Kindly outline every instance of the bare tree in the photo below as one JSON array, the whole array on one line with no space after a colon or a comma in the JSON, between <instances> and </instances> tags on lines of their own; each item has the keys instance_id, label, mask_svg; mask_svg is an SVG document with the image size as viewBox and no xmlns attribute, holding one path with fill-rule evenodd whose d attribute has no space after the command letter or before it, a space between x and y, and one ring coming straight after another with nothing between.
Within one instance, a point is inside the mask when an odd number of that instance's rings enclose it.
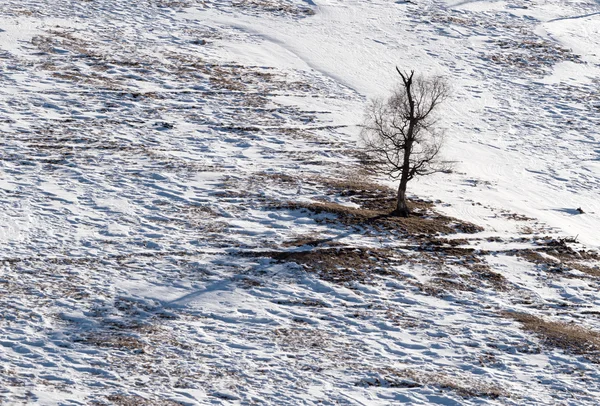
<instances>
[{"instance_id":1,"label":"bare tree","mask_svg":"<svg viewBox=\"0 0 600 406\"><path fill-rule=\"evenodd\" d=\"M440 77L427 78L417 75L414 71L403 72L396 68L403 81L388 99L375 99L367 109L366 117L361 136L369 162L376 171L400 180L397 196L396 208L392 214L407 217L410 213L406 200L406 191L408 182L417 176L448 170L448 166L439 161L439 154L443 141L443 133L437 130L435 114L438 107L449 95L449 87L446 81Z\"/></svg>"}]
</instances>

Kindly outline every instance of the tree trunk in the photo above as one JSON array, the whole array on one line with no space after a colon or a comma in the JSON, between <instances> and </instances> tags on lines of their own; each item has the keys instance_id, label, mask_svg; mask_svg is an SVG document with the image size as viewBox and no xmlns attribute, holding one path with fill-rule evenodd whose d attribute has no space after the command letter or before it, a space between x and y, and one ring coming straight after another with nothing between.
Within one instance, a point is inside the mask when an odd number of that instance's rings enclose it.
<instances>
[{"instance_id":1,"label":"tree trunk","mask_svg":"<svg viewBox=\"0 0 600 406\"><path fill-rule=\"evenodd\" d=\"M402 169L401 177L398 189L396 208L392 214L401 217L407 217L410 215L410 211L407 205L406 198L406 190L409 179L410 161L410 155L412 152L412 147L414 140L413 136L414 126L412 119L407 132L407 139L404 148L403 164ZM411 115L412 113L412 105L411 107Z\"/></svg>"},{"instance_id":2,"label":"tree trunk","mask_svg":"<svg viewBox=\"0 0 600 406\"><path fill-rule=\"evenodd\" d=\"M406 193L407 181L403 178L400 183L398 188L397 201L396 208L392 214L397 216L404 217L409 217L410 211L407 205L406 198Z\"/></svg>"}]
</instances>

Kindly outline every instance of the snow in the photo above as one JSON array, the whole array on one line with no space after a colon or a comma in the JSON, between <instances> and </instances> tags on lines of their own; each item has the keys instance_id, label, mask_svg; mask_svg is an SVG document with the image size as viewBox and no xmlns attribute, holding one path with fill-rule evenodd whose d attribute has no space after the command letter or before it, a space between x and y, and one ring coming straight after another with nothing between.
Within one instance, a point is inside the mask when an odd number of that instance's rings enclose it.
<instances>
[{"instance_id":1,"label":"snow","mask_svg":"<svg viewBox=\"0 0 600 406\"><path fill-rule=\"evenodd\" d=\"M581 255L578 268L547 247L569 247L573 253L600 249L599 154L600 6L596 1L365 1L91 0L4 0L0 6L0 205L0 403L53 405L118 404L326 404L385 405L402 403L451 405L598 404L600 390L597 355L554 346L505 314L525 313L598 332L600 307L597 257ZM390 228L342 221L334 213L309 211L310 204L322 202L360 209L350 194L332 193L326 179L369 180L358 168L355 152L363 113L369 98L386 95L397 81L396 67L445 76L453 87L453 98L442 107L440 124L448 134L444 158L455 163L455 171L411 181L409 193L434 202L436 211L484 227L480 233L430 236L445 248ZM303 259L303 253L323 253L317 266ZM337 260L326 273L314 271L332 258ZM354 254L359 258L352 270L343 263ZM290 255L291 260L276 260L278 252Z\"/></svg>"}]
</instances>

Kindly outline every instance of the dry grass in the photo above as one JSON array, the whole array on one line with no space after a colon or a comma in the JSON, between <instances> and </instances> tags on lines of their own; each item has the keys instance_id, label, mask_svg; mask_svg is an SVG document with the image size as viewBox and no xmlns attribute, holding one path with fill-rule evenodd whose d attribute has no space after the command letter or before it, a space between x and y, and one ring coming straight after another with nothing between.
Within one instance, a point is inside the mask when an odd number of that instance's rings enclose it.
<instances>
[{"instance_id":1,"label":"dry grass","mask_svg":"<svg viewBox=\"0 0 600 406\"><path fill-rule=\"evenodd\" d=\"M108 404L118 406L179 406L183 405L182 403L173 401L172 400L162 399L153 400L134 395L127 395L115 394L106 396ZM97 402L96 404L100 405L101 403Z\"/></svg>"},{"instance_id":2,"label":"dry grass","mask_svg":"<svg viewBox=\"0 0 600 406\"><path fill-rule=\"evenodd\" d=\"M414 199L407 201L412 213L407 219L391 215L395 207L396 200L395 191L386 186L375 183L358 176L350 176L346 178L334 178L318 176L308 177L296 177L283 174L275 174L259 173L251 180L255 182L267 180L283 184L289 187L300 183L304 183L322 189L324 193L323 201L303 202L276 202L271 205L271 209L287 209L291 210L304 209L316 214L327 213L335 215L337 219L321 219L321 221L332 223L341 223L348 226L370 226L379 231L392 231L396 233L400 232L406 235L427 238L437 234L468 233L475 233L483 230L482 227L440 214L433 209L433 203L421 200ZM324 200L333 195L355 205L355 207Z\"/></svg>"},{"instance_id":3,"label":"dry grass","mask_svg":"<svg viewBox=\"0 0 600 406\"><path fill-rule=\"evenodd\" d=\"M593 331L572 323L549 321L534 315L523 313L503 312L502 315L520 322L525 330L532 332L542 339L545 345L562 349L573 354L586 355L595 362L600 362L600 333Z\"/></svg>"},{"instance_id":4,"label":"dry grass","mask_svg":"<svg viewBox=\"0 0 600 406\"><path fill-rule=\"evenodd\" d=\"M110 348L140 352L144 352L145 344L137 338L130 336L111 334L103 333L105 334L96 334L90 335L79 341L87 344L105 348Z\"/></svg>"},{"instance_id":5,"label":"dry grass","mask_svg":"<svg viewBox=\"0 0 600 406\"><path fill-rule=\"evenodd\" d=\"M297 263L306 271L315 273L322 279L330 282L344 284L352 282L373 283L378 276L387 276L402 277L393 269L396 265L409 263L423 266L434 270L431 280L427 284L413 283L416 287L427 294L438 296L450 291L472 291L484 287L489 287L497 291L507 291L512 287L506 278L489 267L474 249L448 246L437 246L434 252L428 245L402 246L396 249L382 248L363 248L334 246L340 244L329 239L319 239L310 235L306 239L301 238L285 244L285 246L312 246L316 248L304 251L270 251L246 252L241 255L260 257L267 257L279 262ZM449 272L448 265L461 267L465 272L458 274Z\"/></svg>"},{"instance_id":6,"label":"dry grass","mask_svg":"<svg viewBox=\"0 0 600 406\"><path fill-rule=\"evenodd\" d=\"M456 275L445 271L441 271L434 274L432 278L427 285L419 286L423 292L436 296L441 295L445 290L450 291L475 291L475 286L463 275Z\"/></svg>"},{"instance_id":7,"label":"dry grass","mask_svg":"<svg viewBox=\"0 0 600 406\"><path fill-rule=\"evenodd\" d=\"M313 246L313 247L325 245L332 247L333 246L340 246L341 244L335 241L334 242L334 238L323 238L320 234L316 233L309 233L311 234L299 235L292 239L281 244L282 247L292 247Z\"/></svg>"},{"instance_id":8,"label":"dry grass","mask_svg":"<svg viewBox=\"0 0 600 406\"><path fill-rule=\"evenodd\" d=\"M263 13L284 14L298 16L307 16L314 15L314 10L309 7L303 5L299 5L279 0L237 0L232 3L233 7L244 9L253 9Z\"/></svg>"},{"instance_id":9,"label":"dry grass","mask_svg":"<svg viewBox=\"0 0 600 406\"><path fill-rule=\"evenodd\" d=\"M586 265L579 263L575 263L571 262L573 263L569 263L569 266L576 270L586 274L592 277L600 278L600 268L596 265L592 266Z\"/></svg>"},{"instance_id":10,"label":"dry grass","mask_svg":"<svg viewBox=\"0 0 600 406\"><path fill-rule=\"evenodd\" d=\"M320 307L328 307L326 303L320 300L316 299L294 299L290 300L279 300L275 303L282 305L293 306Z\"/></svg>"},{"instance_id":11,"label":"dry grass","mask_svg":"<svg viewBox=\"0 0 600 406\"><path fill-rule=\"evenodd\" d=\"M408 388L428 386L433 386L437 387L441 390L453 391L463 398L485 397L495 399L502 397L511 397L507 390L499 386L487 383L481 380L459 376L450 375L443 372L426 372L413 369L405 369L399 370L391 368L383 368L377 371L378 376L376 378L364 379L357 384L363 386L371 386L401 388Z\"/></svg>"},{"instance_id":12,"label":"dry grass","mask_svg":"<svg viewBox=\"0 0 600 406\"><path fill-rule=\"evenodd\" d=\"M330 178L318 176L307 180L309 182L314 182L324 188L327 195L334 195L348 198L350 202L359 205L362 209L385 212L389 212L394 209L396 202L396 191L384 185L379 184L366 180L364 175L358 174L353 174L344 179ZM434 206L430 203L412 199L409 203L410 208L417 214L422 214Z\"/></svg>"},{"instance_id":13,"label":"dry grass","mask_svg":"<svg viewBox=\"0 0 600 406\"><path fill-rule=\"evenodd\" d=\"M307 251L297 251L289 252L273 251L249 253L250 255L268 257L281 262L293 262L303 266L306 271L317 273L321 279L336 283L344 283L357 281L363 283L368 282L376 275L386 275L394 272L388 267L405 260L395 255L389 250L381 249L349 248L324 248Z\"/></svg>"},{"instance_id":14,"label":"dry grass","mask_svg":"<svg viewBox=\"0 0 600 406\"><path fill-rule=\"evenodd\" d=\"M319 349L327 347L331 341L331 338L328 333L322 330L307 327L305 328L279 328L272 331L273 338L278 344L298 350L303 349L311 350L312 349Z\"/></svg>"},{"instance_id":15,"label":"dry grass","mask_svg":"<svg viewBox=\"0 0 600 406\"><path fill-rule=\"evenodd\" d=\"M477 257L473 257L475 261L466 263L462 259L451 259L443 257L433 257L425 255L421 260L427 266L437 268L437 269L426 283L416 282L409 281L422 292L428 295L441 297L451 292L472 292L478 289L488 287L496 291L506 291L512 288L505 276L491 270L490 266L484 263ZM461 262L460 267L471 272L463 273L454 272L445 265L449 264L456 265L457 262ZM421 253L419 257L424 256Z\"/></svg>"},{"instance_id":16,"label":"dry grass","mask_svg":"<svg viewBox=\"0 0 600 406\"><path fill-rule=\"evenodd\" d=\"M528 71L532 73L540 74L553 65L560 62L567 61L578 63L582 62L580 56L575 54L570 50L547 40L530 38L518 41L512 40L502 40L496 41L497 46L503 50L489 55L489 59L496 63Z\"/></svg>"},{"instance_id":17,"label":"dry grass","mask_svg":"<svg viewBox=\"0 0 600 406\"><path fill-rule=\"evenodd\" d=\"M486 264L475 264L467 266L472 272L472 277L476 278L480 281L491 286L494 290L499 291L505 291L510 290L511 286L508 280L501 274L492 270L490 266Z\"/></svg>"},{"instance_id":18,"label":"dry grass","mask_svg":"<svg viewBox=\"0 0 600 406\"><path fill-rule=\"evenodd\" d=\"M155 4L161 8L184 8L191 7L194 5L204 5L204 1L200 0L187 0L183 1L179 0L160 0Z\"/></svg>"},{"instance_id":19,"label":"dry grass","mask_svg":"<svg viewBox=\"0 0 600 406\"><path fill-rule=\"evenodd\" d=\"M313 177L311 180L330 189L335 192L350 195L359 194L362 192L378 192L388 194L393 193L393 190L386 186L365 180L364 177L358 176L357 175L339 179L337 178L331 178L319 176Z\"/></svg>"},{"instance_id":20,"label":"dry grass","mask_svg":"<svg viewBox=\"0 0 600 406\"><path fill-rule=\"evenodd\" d=\"M305 209L316 214L329 213L337 216L337 221L347 225L370 225L379 230L393 230L407 235L418 236L432 236L438 234L450 234L459 232L466 233L475 233L483 230L482 227L437 213L424 207L428 204L410 200L409 206L413 212L412 216L405 218L390 215L391 210L387 210L351 207L331 202L316 202L312 203L292 202L276 205L280 209ZM377 205L381 202L374 199L364 206ZM334 222L330 220L322 220L328 222Z\"/></svg>"},{"instance_id":21,"label":"dry grass","mask_svg":"<svg viewBox=\"0 0 600 406\"><path fill-rule=\"evenodd\" d=\"M565 276L572 276L567 273L573 270L577 270L586 274L591 277L600 277L600 269L597 264L600 259L600 256L597 251L589 250L581 250L577 251L568 245L567 239L558 239L545 237L534 241L540 248L530 249L512 250L507 252L508 255L515 255L537 266L547 272L562 274Z\"/></svg>"}]
</instances>

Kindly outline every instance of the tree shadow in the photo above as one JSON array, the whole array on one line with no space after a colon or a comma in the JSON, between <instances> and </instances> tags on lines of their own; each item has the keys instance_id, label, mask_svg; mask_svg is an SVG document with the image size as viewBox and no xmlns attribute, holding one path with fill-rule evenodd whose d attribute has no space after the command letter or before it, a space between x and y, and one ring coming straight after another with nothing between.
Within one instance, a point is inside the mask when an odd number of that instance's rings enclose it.
<instances>
[{"instance_id":1,"label":"tree shadow","mask_svg":"<svg viewBox=\"0 0 600 406\"><path fill-rule=\"evenodd\" d=\"M565 213L571 215L579 215L584 213L582 209L580 208L575 209L571 208L559 208L557 209L551 209L554 211Z\"/></svg>"}]
</instances>

